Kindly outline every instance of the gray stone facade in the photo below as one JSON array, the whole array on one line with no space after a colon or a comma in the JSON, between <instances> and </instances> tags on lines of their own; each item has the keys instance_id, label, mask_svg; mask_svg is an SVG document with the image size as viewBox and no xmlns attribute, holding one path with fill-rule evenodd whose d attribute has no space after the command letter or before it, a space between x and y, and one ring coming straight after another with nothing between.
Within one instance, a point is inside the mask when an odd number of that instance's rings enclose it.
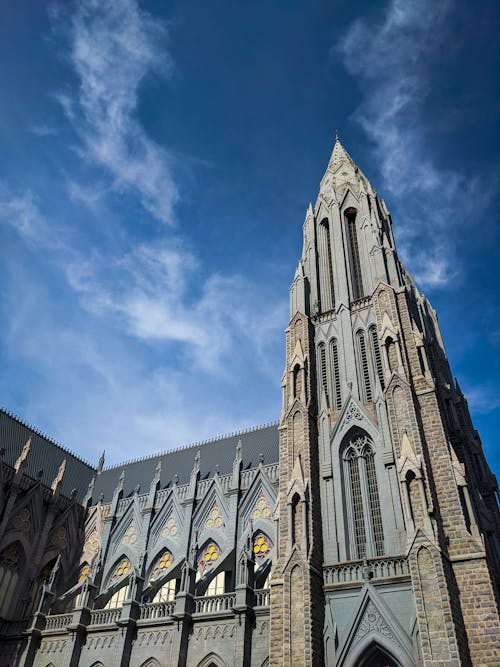
<instances>
[{"instance_id":1,"label":"gray stone facade","mask_svg":"<svg viewBox=\"0 0 500 667\"><path fill-rule=\"evenodd\" d=\"M419 666L500 665L499 583L500 579L500 521L497 483L486 462L463 395L450 372L436 314L398 258L388 209L337 139L315 203L307 208L302 255L290 290L290 322L286 332L286 358L279 423L112 468L91 467L2 412L1 444L8 453L1 465L0 590L10 598L1 607L0 666L66 667L242 666L412 667ZM46 451L47 472L35 476L34 460ZM75 478L75 492L66 487Z\"/></svg>"}]
</instances>

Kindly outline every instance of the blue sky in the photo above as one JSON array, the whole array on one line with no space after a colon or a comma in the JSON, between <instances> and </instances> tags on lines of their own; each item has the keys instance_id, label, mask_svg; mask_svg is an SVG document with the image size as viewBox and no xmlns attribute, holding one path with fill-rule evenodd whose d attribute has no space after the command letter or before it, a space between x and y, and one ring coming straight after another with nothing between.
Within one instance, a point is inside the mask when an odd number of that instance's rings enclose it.
<instances>
[{"instance_id":1,"label":"blue sky","mask_svg":"<svg viewBox=\"0 0 500 667\"><path fill-rule=\"evenodd\" d=\"M492 466L500 472L498 433L500 415L498 261L498 93L499 49L495 26L500 14L496 2L390 0L386 2L227 2L128 0L48 3L19 0L0 7L0 282L0 403L93 462L105 448L108 464L271 421L278 417L289 287L301 247L301 228L308 202L314 199L338 129L345 146L388 203L401 256L438 311L452 367L466 394Z\"/></svg>"}]
</instances>

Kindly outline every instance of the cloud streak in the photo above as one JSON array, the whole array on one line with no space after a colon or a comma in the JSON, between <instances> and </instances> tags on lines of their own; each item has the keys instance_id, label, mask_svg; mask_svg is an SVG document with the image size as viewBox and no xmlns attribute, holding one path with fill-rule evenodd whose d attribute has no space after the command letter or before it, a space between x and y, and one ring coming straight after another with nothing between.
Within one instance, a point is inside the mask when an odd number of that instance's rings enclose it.
<instances>
[{"instance_id":1,"label":"cloud streak","mask_svg":"<svg viewBox=\"0 0 500 667\"><path fill-rule=\"evenodd\" d=\"M134 0L123 0L119 2L103 3L98 0L85 0L79 3L71 21L70 40L70 60L79 83L78 94L74 97L65 93L59 93L58 98L68 119L76 130L82 143L81 154L87 161L102 168L112 179L112 186L116 192L128 192L138 196L142 205L149 214L167 225L174 222L173 209L179 195L173 174L173 158L165 148L158 145L148 136L137 117L138 98L141 85L150 74L168 75L171 70L170 59L163 45L167 36L166 26L142 11Z\"/></svg>"},{"instance_id":2,"label":"cloud streak","mask_svg":"<svg viewBox=\"0 0 500 667\"><path fill-rule=\"evenodd\" d=\"M487 206L489 199L483 191L480 198L476 196L479 191L479 180L456 170L442 169L434 162L426 130L427 118L426 102L433 85L433 69L446 41L451 14L455 3L451 0L436 3L431 0L392 0L378 24L365 18L352 23L336 52L340 52L346 69L359 81L363 100L353 116L372 141L385 186L394 199L404 202L404 219L398 221L399 249L413 271L418 282L430 287L444 287L457 276L454 270L455 254L448 234L480 206Z\"/></svg>"}]
</instances>

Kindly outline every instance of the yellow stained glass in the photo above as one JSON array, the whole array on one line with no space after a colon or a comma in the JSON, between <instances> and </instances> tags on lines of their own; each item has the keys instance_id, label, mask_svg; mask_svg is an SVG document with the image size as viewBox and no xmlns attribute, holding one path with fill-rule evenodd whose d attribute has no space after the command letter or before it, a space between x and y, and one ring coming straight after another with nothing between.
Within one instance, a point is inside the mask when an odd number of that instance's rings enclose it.
<instances>
[{"instance_id":1,"label":"yellow stained glass","mask_svg":"<svg viewBox=\"0 0 500 667\"><path fill-rule=\"evenodd\" d=\"M217 559L218 555L217 552L213 552L211 555L211 559L213 560Z\"/></svg>"}]
</instances>

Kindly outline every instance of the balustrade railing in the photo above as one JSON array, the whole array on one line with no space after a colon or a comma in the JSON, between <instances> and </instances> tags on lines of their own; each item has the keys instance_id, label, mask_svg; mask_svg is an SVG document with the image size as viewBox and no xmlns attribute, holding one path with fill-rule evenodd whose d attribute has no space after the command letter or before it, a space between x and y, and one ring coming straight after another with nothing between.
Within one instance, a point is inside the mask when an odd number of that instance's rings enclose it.
<instances>
[{"instance_id":1,"label":"balustrade railing","mask_svg":"<svg viewBox=\"0 0 500 667\"><path fill-rule=\"evenodd\" d=\"M73 616L71 612L66 614L50 615L46 617L46 621L45 630L61 630L66 628L71 622Z\"/></svg>"},{"instance_id":2,"label":"balustrade railing","mask_svg":"<svg viewBox=\"0 0 500 667\"><path fill-rule=\"evenodd\" d=\"M149 603L141 604L140 611L140 619L148 619L150 620L167 618L173 614L175 607L175 601L167 601L169 602Z\"/></svg>"},{"instance_id":3,"label":"balustrade railing","mask_svg":"<svg viewBox=\"0 0 500 667\"><path fill-rule=\"evenodd\" d=\"M257 589L254 591L255 595L255 607L265 607L269 606L270 600L270 591L267 587L266 589Z\"/></svg>"},{"instance_id":4,"label":"balustrade railing","mask_svg":"<svg viewBox=\"0 0 500 667\"><path fill-rule=\"evenodd\" d=\"M104 609L92 610L89 615L91 616L89 625L92 625L96 626L112 624L116 622L119 618L121 613L121 608L117 608L113 609Z\"/></svg>"},{"instance_id":5,"label":"balustrade railing","mask_svg":"<svg viewBox=\"0 0 500 667\"><path fill-rule=\"evenodd\" d=\"M9 621L0 621L0 636L11 636L21 634L27 629L29 625L29 621L24 620L22 621L17 621L13 622Z\"/></svg>"},{"instance_id":6,"label":"balustrade railing","mask_svg":"<svg viewBox=\"0 0 500 667\"><path fill-rule=\"evenodd\" d=\"M379 559L371 559L364 561L354 561L337 565L326 566L323 568L325 585L346 584L344 583L358 582L369 580L386 579L401 576L409 575L409 566L406 557L388 557Z\"/></svg>"},{"instance_id":7,"label":"balustrade railing","mask_svg":"<svg viewBox=\"0 0 500 667\"><path fill-rule=\"evenodd\" d=\"M225 611L230 611L233 607L237 596L233 593L229 594L226 594L214 596L203 596L195 598L195 613L206 614L213 613L217 613Z\"/></svg>"}]
</instances>

